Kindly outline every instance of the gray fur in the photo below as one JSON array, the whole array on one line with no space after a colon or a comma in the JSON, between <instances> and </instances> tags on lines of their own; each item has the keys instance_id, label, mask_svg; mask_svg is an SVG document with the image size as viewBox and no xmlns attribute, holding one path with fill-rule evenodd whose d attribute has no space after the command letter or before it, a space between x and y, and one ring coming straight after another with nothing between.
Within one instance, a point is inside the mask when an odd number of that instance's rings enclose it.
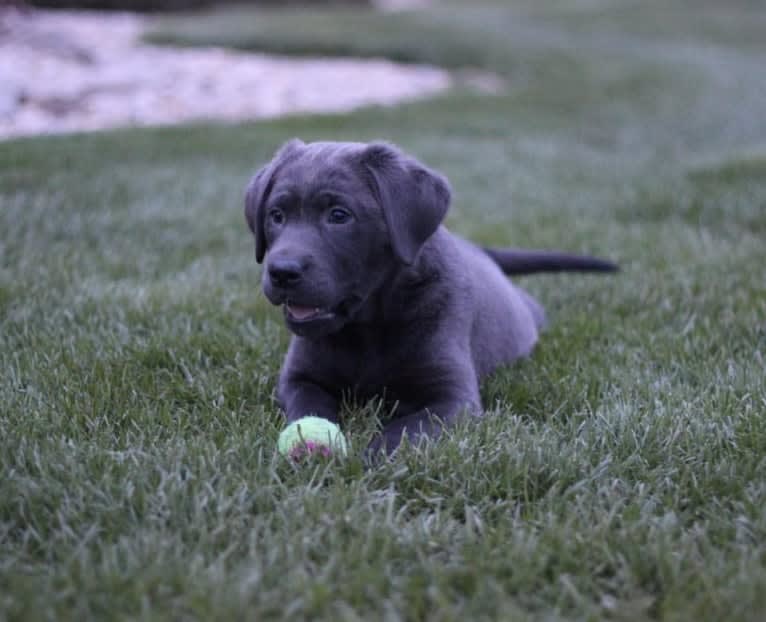
<instances>
[{"instance_id":1,"label":"gray fur","mask_svg":"<svg viewBox=\"0 0 766 622\"><path fill-rule=\"evenodd\" d=\"M479 381L498 367L530 354L545 322L544 310L528 293L512 283L486 251L453 234L441 224L451 201L448 181L390 144L379 143L303 143L294 139L281 148L272 161L254 175L246 196L246 219L255 237L257 261L264 261L263 292L273 304L283 306L287 326L294 334L279 378L278 395L289 422L312 413L336 422L341 398L350 391L361 400L384 395L395 416L371 443L369 449L393 451L405 433L414 441L421 434L434 434L464 413L480 415ZM301 320L311 307L320 312Z\"/></svg>"}]
</instances>

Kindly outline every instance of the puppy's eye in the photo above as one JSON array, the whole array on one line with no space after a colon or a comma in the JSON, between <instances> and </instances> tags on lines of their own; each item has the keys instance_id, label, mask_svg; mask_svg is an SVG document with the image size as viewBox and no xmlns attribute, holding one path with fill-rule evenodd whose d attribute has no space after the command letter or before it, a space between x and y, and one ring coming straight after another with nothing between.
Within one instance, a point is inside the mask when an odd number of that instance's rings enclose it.
<instances>
[{"instance_id":1,"label":"puppy's eye","mask_svg":"<svg viewBox=\"0 0 766 622\"><path fill-rule=\"evenodd\" d=\"M269 212L268 216L271 223L275 225L280 225L284 223L285 217L284 213L281 209L277 208L272 208Z\"/></svg>"},{"instance_id":2,"label":"puppy's eye","mask_svg":"<svg viewBox=\"0 0 766 622\"><path fill-rule=\"evenodd\" d=\"M344 224L352 219L352 214L347 210L343 208L339 207L332 207L327 214L327 222L331 224Z\"/></svg>"}]
</instances>

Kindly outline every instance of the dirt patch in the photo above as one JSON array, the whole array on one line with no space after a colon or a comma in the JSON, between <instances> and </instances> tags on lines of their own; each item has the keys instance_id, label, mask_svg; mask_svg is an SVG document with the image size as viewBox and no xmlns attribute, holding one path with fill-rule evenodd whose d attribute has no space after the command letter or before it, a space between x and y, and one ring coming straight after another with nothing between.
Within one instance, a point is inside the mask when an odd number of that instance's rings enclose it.
<instances>
[{"instance_id":1,"label":"dirt patch","mask_svg":"<svg viewBox=\"0 0 766 622\"><path fill-rule=\"evenodd\" d=\"M381 60L338 59L292 59L213 48L186 49L147 45L139 40L146 26L145 18L132 14L109 14L69 11L33 11L8 8L0 10L0 138L47 133L95 130L123 126L164 125L203 120L241 121L305 112L342 112L370 104L388 105L433 95L450 87L454 80L448 72L434 67L405 65Z\"/></svg>"}]
</instances>

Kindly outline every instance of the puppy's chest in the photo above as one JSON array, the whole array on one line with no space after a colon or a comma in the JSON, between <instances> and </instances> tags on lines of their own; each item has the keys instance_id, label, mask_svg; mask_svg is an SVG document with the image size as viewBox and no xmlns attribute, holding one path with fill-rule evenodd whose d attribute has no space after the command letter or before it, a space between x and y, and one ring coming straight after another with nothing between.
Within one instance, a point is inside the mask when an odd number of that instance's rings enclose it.
<instances>
[{"instance_id":1,"label":"puppy's chest","mask_svg":"<svg viewBox=\"0 0 766 622\"><path fill-rule=\"evenodd\" d=\"M383 395L394 400L409 398L409 390L416 375L413 366L416 362L393 340L384 336L379 336L374 338L359 338L341 348L333 348L334 371L332 381L340 391L352 391L358 399L364 400Z\"/></svg>"}]
</instances>

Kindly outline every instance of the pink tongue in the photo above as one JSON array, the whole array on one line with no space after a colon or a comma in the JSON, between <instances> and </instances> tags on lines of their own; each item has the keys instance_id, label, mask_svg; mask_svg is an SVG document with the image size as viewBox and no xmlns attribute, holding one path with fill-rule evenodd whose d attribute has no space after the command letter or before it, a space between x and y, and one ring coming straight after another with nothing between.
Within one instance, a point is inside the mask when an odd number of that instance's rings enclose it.
<instances>
[{"instance_id":1,"label":"pink tongue","mask_svg":"<svg viewBox=\"0 0 766 622\"><path fill-rule=\"evenodd\" d=\"M291 315L300 320L308 318L317 313L317 311L315 308L303 307L292 306L288 306L288 309Z\"/></svg>"}]
</instances>

